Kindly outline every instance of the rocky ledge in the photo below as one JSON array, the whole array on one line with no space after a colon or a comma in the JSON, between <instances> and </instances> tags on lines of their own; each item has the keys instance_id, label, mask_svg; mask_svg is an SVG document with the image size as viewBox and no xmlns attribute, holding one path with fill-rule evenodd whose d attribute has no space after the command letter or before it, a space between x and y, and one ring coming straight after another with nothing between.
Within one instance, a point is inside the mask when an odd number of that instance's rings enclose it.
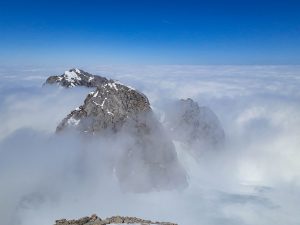
<instances>
[{"instance_id":1,"label":"rocky ledge","mask_svg":"<svg viewBox=\"0 0 300 225\"><path fill-rule=\"evenodd\" d=\"M177 225L176 223L164 222L155 222L134 217L115 216L104 219L103 220L96 215L95 214L90 217L84 217L77 220L68 220L64 219L56 220L56 221L55 225L99 225L116 224L114 225L121 224L126 224L145 225Z\"/></svg>"}]
</instances>

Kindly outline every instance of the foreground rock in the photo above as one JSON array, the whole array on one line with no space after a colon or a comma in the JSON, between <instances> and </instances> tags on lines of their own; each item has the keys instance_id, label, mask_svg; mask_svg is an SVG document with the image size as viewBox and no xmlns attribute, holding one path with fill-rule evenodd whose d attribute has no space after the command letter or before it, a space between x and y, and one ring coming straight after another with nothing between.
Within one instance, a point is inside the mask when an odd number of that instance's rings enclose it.
<instances>
[{"instance_id":1,"label":"foreground rock","mask_svg":"<svg viewBox=\"0 0 300 225\"><path fill-rule=\"evenodd\" d=\"M124 146L120 156L117 160L114 170L122 188L127 191L144 192L155 190L160 190L181 189L187 186L186 174L179 162L177 156L172 140L167 136L163 127L156 118L150 106L148 98L140 92L134 89L115 81L103 78L103 83L97 86L95 91L91 92L86 98L83 105L74 110L57 126L57 133L68 130L76 130L86 135L97 136L95 135L109 136L117 134L128 137L128 143Z\"/></svg>"},{"instance_id":2,"label":"foreground rock","mask_svg":"<svg viewBox=\"0 0 300 225\"><path fill-rule=\"evenodd\" d=\"M166 112L164 124L170 132L173 139L186 143L190 146L197 147L200 149L214 149L222 147L224 143L225 139L225 134L223 129L217 117L213 111L206 107L200 107L196 102L189 98L180 100L169 106Z\"/></svg>"},{"instance_id":3,"label":"foreground rock","mask_svg":"<svg viewBox=\"0 0 300 225\"><path fill-rule=\"evenodd\" d=\"M134 217L128 217L116 216L108 218L102 220L102 219L95 215L90 216L92 217L84 217L80 219L76 220L71 220L61 219L56 221L55 225L98 225L117 224L128 224L145 225L149 225L153 224L158 225L178 225L174 223L164 222L155 222Z\"/></svg>"},{"instance_id":4,"label":"foreground rock","mask_svg":"<svg viewBox=\"0 0 300 225\"><path fill-rule=\"evenodd\" d=\"M57 76L50 76L43 85L50 84L48 85L57 84L66 88L78 86L92 87L96 87L101 85L106 82L107 82L107 79L103 77L95 75L93 75L82 70L75 68L77 69L71 69L67 71L65 71L63 75Z\"/></svg>"}]
</instances>

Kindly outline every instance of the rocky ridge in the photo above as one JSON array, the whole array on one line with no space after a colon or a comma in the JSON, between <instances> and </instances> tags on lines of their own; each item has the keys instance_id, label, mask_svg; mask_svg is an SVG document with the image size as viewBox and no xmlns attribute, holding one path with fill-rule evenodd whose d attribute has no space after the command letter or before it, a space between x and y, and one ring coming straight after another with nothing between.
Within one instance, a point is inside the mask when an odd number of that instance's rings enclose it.
<instances>
[{"instance_id":1,"label":"rocky ridge","mask_svg":"<svg viewBox=\"0 0 300 225\"><path fill-rule=\"evenodd\" d=\"M69 88L70 87L80 86L91 87L95 87L99 86L108 81L106 78L88 73L82 70L75 68L69 70L64 72L64 74L57 76L50 76L43 85L50 84L57 84L61 86Z\"/></svg>"},{"instance_id":2,"label":"rocky ridge","mask_svg":"<svg viewBox=\"0 0 300 225\"><path fill-rule=\"evenodd\" d=\"M146 220L135 217L131 217L115 216L104 219L103 220L96 215L95 214L90 217L84 217L77 220L68 220L64 219L56 220L55 225L99 225L116 224L114 225L121 224L126 224L145 225L176 225L178 224L167 222L154 222L150 220Z\"/></svg>"},{"instance_id":3,"label":"rocky ridge","mask_svg":"<svg viewBox=\"0 0 300 225\"><path fill-rule=\"evenodd\" d=\"M139 92L116 81L106 79L101 85L97 86L95 91L90 92L84 101L84 104L73 111L58 125L57 130L58 131L68 127L75 127L83 132L90 132L88 133L100 132L106 129L111 129L115 131L119 130L127 119L132 119L136 120L139 113L145 113L151 111L150 103L146 96Z\"/></svg>"}]
</instances>

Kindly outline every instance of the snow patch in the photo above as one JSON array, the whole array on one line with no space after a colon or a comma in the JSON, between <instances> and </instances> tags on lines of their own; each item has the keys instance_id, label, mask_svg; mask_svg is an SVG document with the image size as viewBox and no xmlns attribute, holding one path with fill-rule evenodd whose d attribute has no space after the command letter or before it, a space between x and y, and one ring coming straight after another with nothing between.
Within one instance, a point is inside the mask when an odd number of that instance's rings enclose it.
<instances>
[{"instance_id":1,"label":"snow patch","mask_svg":"<svg viewBox=\"0 0 300 225\"><path fill-rule=\"evenodd\" d=\"M79 123L81 121L72 117L70 118L69 118L67 123L70 125L77 126Z\"/></svg>"},{"instance_id":2,"label":"snow patch","mask_svg":"<svg viewBox=\"0 0 300 225\"><path fill-rule=\"evenodd\" d=\"M101 105L100 104L94 101L92 102L97 106Z\"/></svg>"},{"instance_id":3,"label":"snow patch","mask_svg":"<svg viewBox=\"0 0 300 225\"><path fill-rule=\"evenodd\" d=\"M94 92L96 93L93 92L93 97L97 97L98 93L100 92L98 91Z\"/></svg>"},{"instance_id":4,"label":"snow patch","mask_svg":"<svg viewBox=\"0 0 300 225\"><path fill-rule=\"evenodd\" d=\"M108 110L107 109L107 113L110 115L114 116L114 113L113 113Z\"/></svg>"},{"instance_id":5,"label":"snow patch","mask_svg":"<svg viewBox=\"0 0 300 225\"><path fill-rule=\"evenodd\" d=\"M118 89L115 83L113 83L111 84L113 88L117 91L118 91Z\"/></svg>"},{"instance_id":6,"label":"snow patch","mask_svg":"<svg viewBox=\"0 0 300 225\"><path fill-rule=\"evenodd\" d=\"M113 83L108 83L104 85L104 87L109 86L111 88L116 89L114 90L118 91L118 89L116 85L116 83L112 82Z\"/></svg>"},{"instance_id":7,"label":"snow patch","mask_svg":"<svg viewBox=\"0 0 300 225\"><path fill-rule=\"evenodd\" d=\"M73 71L69 72L71 71L65 71L64 76L66 80L70 82L74 82L76 80L81 80L81 78Z\"/></svg>"},{"instance_id":8,"label":"snow patch","mask_svg":"<svg viewBox=\"0 0 300 225\"><path fill-rule=\"evenodd\" d=\"M105 102L107 99L106 97L101 104L100 106L103 110L103 107L105 103Z\"/></svg>"}]
</instances>

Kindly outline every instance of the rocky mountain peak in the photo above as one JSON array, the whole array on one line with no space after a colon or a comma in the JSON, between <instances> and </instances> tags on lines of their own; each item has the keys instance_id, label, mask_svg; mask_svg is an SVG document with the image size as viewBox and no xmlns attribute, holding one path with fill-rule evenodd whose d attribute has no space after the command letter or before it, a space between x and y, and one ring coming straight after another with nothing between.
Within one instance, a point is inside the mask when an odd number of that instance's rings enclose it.
<instances>
[{"instance_id":1,"label":"rocky mountain peak","mask_svg":"<svg viewBox=\"0 0 300 225\"><path fill-rule=\"evenodd\" d=\"M64 74L57 76L51 76L46 80L45 84L57 84L64 87L68 88L77 86L96 87L103 84L105 82L107 82L107 79L103 77L95 75L93 75L82 70L77 68L73 68L64 72Z\"/></svg>"},{"instance_id":2,"label":"rocky mountain peak","mask_svg":"<svg viewBox=\"0 0 300 225\"><path fill-rule=\"evenodd\" d=\"M83 104L74 110L61 121L57 128L57 133L72 129L88 136L106 135L107 134L117 136L126 136L128 140L127 146L122 146L122 151L116 160L117 162L113 167L113 173L117 178L122 189L127 191L136 192L144 192L156 190L175 189L181 189L187 187L187 181L186 172L180 164L178 160L176 151L171 139L167 136L163 127L158 121L151 108L148 98L141 92L111 79L102 78L101 82L96 85L94 90L88 94ZM72 88L78 82L82 82L84 75L82 70L72 69L59 77L60 81L58 81L60 85L69 84L63 82L73 82ZM86 83L80 83L80 85L86 85ZM142 171L136 172L140 170L142 164Z\"/></svg>"},{"instance_id":3,"label":"rocky mountain peak","mask_svg":"<svg viewBox=\"0 0 300 225\"><path fill-rule=\"evenodd\" d=\"M187 144L196 146L200 149L214 149L219 147L223 145L225 140L225 134L220 122L218 118L214 112L210 108L203 106L199 106L198 103L189 98L179 100L172 104L166 111L165 119L164 123L170 132L173 139L183 142Z\"/></svg>"},{"instance_id":4,"label":"rocky mountain peak","mask_svg":"<svg viewBox=\"0 0 300 225\"><path fill-rule=\"evenodd\" d=\"M117 131L127 119L132 119L136 120L138 114L151 111L149 100L145 95L138 91L115 81L106 79L101 85L97 86L95 91L90 92L86 98L83 105L73 111L60 123L57 129L59 131L67 127L75 127L84 132L100 132L106 129L110 128L115 131Z\"/></svg>"},{"instance_id":5,"label":"rocky mountain peak","mask_svg":"<svg viewBox=\"0 0 300 225\"><path fill-rule=\"evenodd\" d=\"M126 145L122 147L121 153L113 166L113 173L117 178L122 189L127 191L140 192L145 192L155 190L178 189L184 189L187 185L187 177L186 172L179 162L173 140L182 142L197 154L203 150L208 149L214 149L223 145L225 138L225 133L215 113L207 107L201 106L196 102L190 98L178 100L166 107L165 114L165 119L163 123L159 122L151 108L148 98L144 94L137 90L113 80L90 74L82 70L76 69L71 69L59 76L53 76L48 78L46 82L48 84L56 83L64 87L71 87L80 86L93 87L96 89L89 93L85 99L82 105L78 107L63 119L57 128L57 133L67 130L74 130L89 136L112 134L117 138L127 136L130 140ZM143 166L142 172L137 173L142 164Z\"/></svg>"}]
</instances>

